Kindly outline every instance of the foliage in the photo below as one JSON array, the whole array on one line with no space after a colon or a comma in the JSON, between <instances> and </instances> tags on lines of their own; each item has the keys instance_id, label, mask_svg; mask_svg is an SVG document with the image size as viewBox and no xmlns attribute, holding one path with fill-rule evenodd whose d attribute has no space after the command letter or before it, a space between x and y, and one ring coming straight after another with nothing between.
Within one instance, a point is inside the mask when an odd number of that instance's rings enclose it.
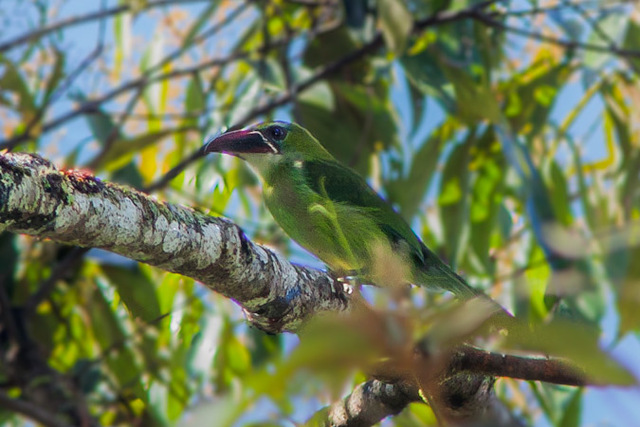
<instances>
[{"instance_id":1,"label":"foliage","mask_svg":"<svg viewBox=\"0 0 640 427\"><path fill-rule=\"evenodd\" d=\"M38 152L69 168L89 168L101 177L155 193L160 198L231 218L257 241L267 242L298 261L315 262L287 240L260 203L259 183L242 162L219 156L195 161L205 135L270 118L295 120L315 134L337 158L361 172L418 230L427 244L470 280L528 322L540 335L536 342L514 338L495 345L497 350L524 350L577 358L605 383L621 373L604 347L603 328L609 335L609 347L640 332L640 272L636 265L638 242L640 147L638 137L640 22L627 1L497 2L404 0L252 1L125 1L64 21L79 0L25 2L4 0L0 16L0 149ZM89 413L103 424L196 425L215 416L216 424L280 425L290 419L303 421L365 379L362 368L396 336L392 328L312 335L298 343L292 336L270 336L246 326L239 309L190 280L94 250L87 253L50 242L5 233L0 236L0 356L1 390L67 416L71 423L81 423L76 414ZM585 394L582 390L508 380L498 384L498 394L531 424L542 414L554 426L579 426ZM414 322L412 333L422 333L443 310L442 297L416 292L406 316ZM413 404L390 422L407 426L435 422L424 405ZM388 308L397 296L373 290L375 305ZM20 424L25 418L0 408L1 422ZM54 390L59 391L56 402L41 397Z\"/></svg>"}]
</instances>

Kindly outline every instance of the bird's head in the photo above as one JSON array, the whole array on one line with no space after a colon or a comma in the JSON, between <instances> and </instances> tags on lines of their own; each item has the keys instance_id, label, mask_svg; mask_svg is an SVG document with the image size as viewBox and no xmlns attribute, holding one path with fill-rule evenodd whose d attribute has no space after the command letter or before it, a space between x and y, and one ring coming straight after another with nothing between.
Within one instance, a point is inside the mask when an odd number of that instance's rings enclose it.
<instances>
[{"instance_id":1,"label":"bird's head","mask_svg":"<svg viewBox=\"0 0 640 427\"><path fill-rule=\"evenodd\" d=\"M332 159L331 155L324 148L306 129L294 123L278 121L263 123L243 129L224 133L206 142L204 149L206 154L214 152L229 154L242 158L252 165L263 177L269 169L285 160L292 161L303 161L325 159Z\"/></svg>"}]
</instances>

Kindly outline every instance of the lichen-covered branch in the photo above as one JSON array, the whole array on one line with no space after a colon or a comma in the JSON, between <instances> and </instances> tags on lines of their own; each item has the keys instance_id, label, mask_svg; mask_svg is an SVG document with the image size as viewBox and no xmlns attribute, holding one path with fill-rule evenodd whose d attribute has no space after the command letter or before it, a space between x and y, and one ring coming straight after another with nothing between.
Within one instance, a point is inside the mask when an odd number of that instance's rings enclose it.
<instances>
[{"instance_id":1,"label":"lichen-covered branch","mask_svg":"<svg viewBox=\"0 0 640 427\"><path fill-rule=\"evenodd\" d=\"M432 366L424 366L422 358L418 356L416 368L432 372L435 368L439 374L429 380L429 390L422 390L424 396L430 391L431 395L428 401L442 425L482 425L518 427L522 424L496 396L493 387L495 381L493 377L486 376L481 373L457 372L455 354L449 363L442 364L432 359ZM410 403L423 401L417 382L411 377L391 383L375 379L369 380L355 388L352 393L329 407L324 415L330 426L349 427L372 426L387 417L397 415ZM416 377L420 376L422 372L416 372Z\"/></svg>"},{"instance_id":2,"label":"lichen-covered branch","mask_svg":"<svg viewBox=\"0 0 640 427\"><path fill-rule=\"evenodd\" d=\"M240 228L227 220L198 213L188 208L160 202L145 194L100 180L83 171L60 171L49 162L33 154L0 153L0 230L50 238L58 242L105 249L166 270L193 278L240 304L253 324L270 332L296 331L305 319L322 310L337 311L347 309L348 302L344 293L325 272L291 264L277 253L249 241Z\"/></svg>"},{"instance_id":3,"label":"lichen-covered branch","mask_svg":"<svg viewBox=\"0 0 640 427\"><path fill-rule=\"evenodd\" d=\"M392 384L377 380L370 380L354 388L352 393L340 401L333 404L328 411L328 419L331 426L339 427L356 426L368 426L376 424L386 417L398 414L410 403L422 401L416 387L406 383L398 383Z\"/></svg>"}]
</instances>

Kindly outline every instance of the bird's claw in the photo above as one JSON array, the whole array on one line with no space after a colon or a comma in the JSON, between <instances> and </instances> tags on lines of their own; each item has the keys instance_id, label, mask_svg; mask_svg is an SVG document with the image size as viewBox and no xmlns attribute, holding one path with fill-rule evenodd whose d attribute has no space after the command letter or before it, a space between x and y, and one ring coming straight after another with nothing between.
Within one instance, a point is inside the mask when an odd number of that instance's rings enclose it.
<instances>
[{"instance_id":1,"label":"bird's claw","mask_svg":"<svg viewBox=\"0 0 640 427\"><path fill-rule=\"evenodd\" d=\"M341 295L352 295L354 291L360 284L358 276L354 274L339 274L335 272L330 272L330 274L333 278L334 287L334 293Z\"/></svg>"},{"instance_id":2,"label":"bird's claw","mask_svg":"<svg viewBox=\"0 0 640 427\"><path fill-rule=\"evenodd\" d=\"M342 291L349 295L353 294L354 290L360 283L358 277L356 276L347 275L347 276L336 277L337 282L342 284Z\"/></svg>"}]
</instances>

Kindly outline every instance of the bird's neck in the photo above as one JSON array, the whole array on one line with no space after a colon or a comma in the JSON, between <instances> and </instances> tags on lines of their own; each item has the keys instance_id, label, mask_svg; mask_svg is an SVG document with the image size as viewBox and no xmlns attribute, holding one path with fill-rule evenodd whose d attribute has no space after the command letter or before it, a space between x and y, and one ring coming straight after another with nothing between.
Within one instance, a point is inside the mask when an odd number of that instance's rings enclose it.
<instances>
[{"instance_id":1,"label":"bird's neck","mask_svg":"<svg viewBox=\"0 0 640 427\"><path fill-rule=\"evenodd\" d=\"M303 161L295 159L290 156L276 155L252 154L244 154L242 155L262 179L265 184L270 187L277 182L293 178L298 174L303 165Z\"/></svg>"}]
</instances>

